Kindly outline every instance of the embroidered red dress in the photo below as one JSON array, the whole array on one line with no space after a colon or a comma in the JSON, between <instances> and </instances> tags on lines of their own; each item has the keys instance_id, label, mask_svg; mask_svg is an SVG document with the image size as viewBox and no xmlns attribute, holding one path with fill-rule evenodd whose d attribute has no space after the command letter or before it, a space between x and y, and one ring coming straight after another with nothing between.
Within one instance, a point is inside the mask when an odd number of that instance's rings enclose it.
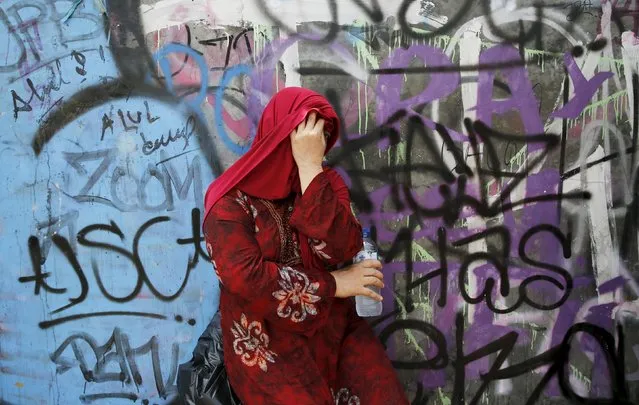
<instances>
[{"instance_id":1,"label":"embroidered red dress","mask_svg":"<svg viewBox=\"0 0 639 405\"><path fill-rule=\"evenodd\" d=\"M340 404L349 405L366 404L400 405L408 404L404 391L382 346L367 323L355 313L354 300L334 298L335 281L328 271L338 264L350 260L362 245L361 228L351 213L348 191L340 176L332 170L326 170L313 180L304 194L275 201L253 198L234 188L214 205L204 224L207 246L220 281L222 322L225 363L231 384L244 405L274 404L308 405ZM315 270L305 269L302 263L298 232L309 237L314 259L322 264Z\"/></svg>"}]
</instances>

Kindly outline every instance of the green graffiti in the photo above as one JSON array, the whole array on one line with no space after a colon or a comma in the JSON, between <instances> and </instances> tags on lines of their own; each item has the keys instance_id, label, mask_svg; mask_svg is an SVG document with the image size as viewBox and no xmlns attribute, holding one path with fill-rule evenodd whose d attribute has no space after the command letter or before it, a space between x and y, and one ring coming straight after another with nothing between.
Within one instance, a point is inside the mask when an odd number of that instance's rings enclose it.
<instances>
[{"instance_id":1,"label":"green graffiti","mask_svg":"<svg viewBox=\"0 0 639 405\"><path fill-rule=\"evenodd\" d=\"M550 52L542 50L530 49L524 49L525 60L537 59L537 64L541 67L541 71L544 72L545 70L545 65L546 57L551 57L554 61L556 66L558 60L560 60L563 55L562 53L558 53Z\"/></svg>"},{"instance_id":2,"label":"green graffiti","mask_svg":"<svg viewBox=\"0 0 639 405\"><path fill-rule=\"evenodd\" d=\"M273 31L272 27L265 25L257 24L253 26L254 54L262 53L266 47L273 39Z\"/></svg>"},{"instance_id":3,"label":"green graffiti","mask_svg":"<svg viewBox=\"0 0 639 405\"><path fill-rule=\"evenodd\" d=\"M527 154L527 145L524 145L509 161L509 165L511 173L512 172L517 172L519 169L525 162ZM517 165L517 167L514 166L515 162Z\"/></svg>"},{"instance_id":4,"label":"green graffiti","mask_svg":"<svg viewBox=\"0 0 639 405\"><path fill-rule=\"evenodd\" d=\"M438 398L441 404L442 405L451 405L451 400L446 393L445 394L441 388L438 388Z\"/></svg>"},{"instance_id":5,"label":"green graffiti","mask_svg":"<svg viewBox=\"0 0 639 405\"><path fill-rule=\"evenodd\" d=\"M607 97L592 103L585 107L578 118L568 120L568 126L573 128L581 118L583 124L587 116L591 120L596 120L598 109L602 108L602 119L605 120L608 118L608 106L612 103L615 113L615 119L617 123L622 119L624 112L624 106L626 106L628 101L627 94L627 90L621 90Z\"/></svg>"},{"instance_id":6,"label":"green graffiti","mask_svg":"<svg viewBox=\"0 0 639 405\"><path fill-rule=\"evenodd\" d=\"M583 374L580 370L578 370L576 366L572 365L570 365L571 375L581 382L586 386L589 391L592 383L590 379Z\"/></svg>"},{"instance_id":7,"label":"green graffiti","mask_svg":"<svg viewBox=\"0 0 639 405\"><path fill-rule=\"evenodd\" d=\"M402 141L395 145L391 145L387 151L388 162L388 166L391 167L400 163L401 162L406 163L406 141ZM395 151L396 158L393 162L392 155L392 151ZM381 153L380 156L381 158Z\"/></svg>"},{"instance_id":8,"label":"green graffiti","mask_svg":"<svg viewBox=\"0 0 639 405\"><path fill-rule=\"evenodd\" d=\"M624 63L623 59L604 57L606 56L600 56L598 63L600 72L601 71L606 68L610 68L618 76L622 76L624 69Z\"/></svg>"},{"instance_id":9,"label":"green graffiti","mask_svg":"<svg viewBox=\"0 0 639 405\"><path fill-rule=\"evenodd\" d=\"M414 346L415 350L425 357L426 355L422 348L420 346L414 334L411 330L404 330L405 334L405 344ZM399 296L394 292L393 293L395 302L399 307L400 311L400 315L399 315L401 319L408 319L408 313Z\"/></svg>"},{"instance_id":10,"label":"green graffiti","mask_svg":"<svg viewBox=\"0 0 639 405\"><path fill-rule=\"evenodd\" d=\"M355 48L357 57L358 64L365 69L371 68L376 69L380 67L376 56L372 53L370 48L361 40L357 37L349 33L347 34L352 38L353 47ZM369 115L368 102L368 87L369 89L368 80L365 84L358 81L357 84L358 119L358 125L359 133L362 134L362 114L365 118L364 127L364 133L368 132ZM361 98L361 86L364 85L364 102L362 106Z\"/></svg>"},{"instance_id":11,"label":"green graffiti","mask_svg":"<svg viewBox=\"0 0 639 405\"><path fill-rule=\"evenodd\" d=\"M428 253L428 251L417 243L418 242L412 241L412 260L415 262L432 262L436 261L434 257Z\"/></svg>"}]
</instances>

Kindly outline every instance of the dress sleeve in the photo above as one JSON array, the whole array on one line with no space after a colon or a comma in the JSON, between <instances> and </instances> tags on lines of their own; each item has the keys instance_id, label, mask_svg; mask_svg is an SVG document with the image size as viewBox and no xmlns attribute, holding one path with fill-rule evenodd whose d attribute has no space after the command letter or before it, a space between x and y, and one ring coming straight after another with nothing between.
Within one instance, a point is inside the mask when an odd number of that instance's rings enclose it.
<instances>
[{"instance_id":1,"label":"dress sleeve","mask_svg":"<svg viewBox=\"0 0 639 405\"><path fill-rule=\"evenodd\" d=\"M332 300L335 294L336 286L334 277L329 272L320 272L311 276L301 267L286 267L265 259L254 234L255 227L253 217L244 209L241 201L227 195L215 205L205 221L204 228L207 247L222 287L232 294L242 298L251 312L271 322L277 327L293 332L304 334L310 334L327 320Z\"/></svg>"},{"instance_id":2,"label":"dress sleeve","mask_svg":"<svg viewBox=\"0 0 639 405\"><path fill-rule=\"evenodd\" d=\"M309 238L313 251L328 264L334 265L351 260L362 247L362 229L352 212L349 191L341 176L332 169L327 168L312 180L305 192L297 202L289 223Z\"/></svg>"}]
</instances>

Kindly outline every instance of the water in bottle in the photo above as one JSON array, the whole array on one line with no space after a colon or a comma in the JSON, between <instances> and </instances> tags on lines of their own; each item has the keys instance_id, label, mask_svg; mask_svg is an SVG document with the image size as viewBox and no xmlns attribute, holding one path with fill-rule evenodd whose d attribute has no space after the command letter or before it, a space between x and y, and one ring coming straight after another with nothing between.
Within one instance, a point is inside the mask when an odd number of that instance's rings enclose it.
<instances>
[{"instance_id":1,"label":"water in bottle","mask_svg":"<svg viewBox=\"0 0 639 405\"><path fill-rule=\"evenodd\" d=\"M359 316L364 317L372 317L381 315L383 307L383 303L366 296L356 296L356 309ZM369 259L378 260L378 250L375 244L371 238L370 231L368 228L363 228L363 249L354 257L353 262L356 263ZM379 294L380 290L377 286L369 286L367 287Z\"/></svg>"}]
</instances>

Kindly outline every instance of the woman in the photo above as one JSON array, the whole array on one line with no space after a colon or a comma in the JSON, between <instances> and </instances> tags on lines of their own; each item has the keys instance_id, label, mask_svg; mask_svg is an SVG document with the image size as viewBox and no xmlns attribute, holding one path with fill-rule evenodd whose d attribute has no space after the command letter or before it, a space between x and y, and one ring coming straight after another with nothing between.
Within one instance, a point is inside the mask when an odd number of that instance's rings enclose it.
<instances>
[{"instance_id":1,"label":"woman","mask_svg":"<svg viewBox=\"0 0 639 405\"><path fill-rule=\"evenodd\" d=\"M222 326L225 364L231 384L244 405L267 404L323 405L328 404L408 404L402 387L383 348L367 323L356 315L352 296L365 295L381 300L367 285L383 286L380 262L371 260L333 271L339 263L349 261L362 246L361 228L351 212L348 189L336 171L322 168L323 157L338 139L339 121L333 108L321 95L306 89L292 87L278 92L265 108L251 149L210 186L206 194L204 230L208 250L220 282Z\"/></svg>"}]
</instances>

